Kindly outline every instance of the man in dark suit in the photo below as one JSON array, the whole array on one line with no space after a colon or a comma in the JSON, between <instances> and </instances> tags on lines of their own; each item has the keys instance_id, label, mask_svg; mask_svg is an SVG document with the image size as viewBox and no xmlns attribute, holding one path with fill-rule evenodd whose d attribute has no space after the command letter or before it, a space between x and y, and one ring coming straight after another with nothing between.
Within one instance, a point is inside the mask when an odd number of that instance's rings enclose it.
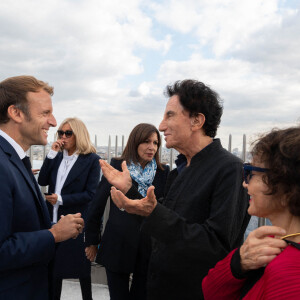
<instances>
[{"instance_id":1,"label":"man in dark suit","mask_svg":"<svg viewBox=\"0 0 300 300\"><path fill-rule=\"evenodd\" d=\"M175 148L180 154L176 162L177 168L171 171L168 177L166 189L167 193L161 204L157 202L153 186L148 189L147 196L139 201L129 200L140 198L131 182L125 164L121 173L102 161L101 166L104 175L119 191L112 187L111 195L116 205L130 213L146 216L143 226L143 230L152 236L154 241L148 271L148 300L155 300L171 299L176 300L186 300L203 299L201 284L202 280L211 268L231 251L242 243L243 235L249 220L247 212L248 204L247 192L242 188L242 161L221 147L220 139L214 139L219 125L223 109L218 95L212 90L201 82L190 80L184 80L167 87L166 94L170 97L166 107L163 119L160 124L159 130L164 132L167 148Z\"/></svg>"},{"instance_id":2,"label":"man in dark suit","mask_svg":"<svg viewBox=\"0 0 300 300\"><path fill-rule=\"evenodd\" d=\"M49 85L30 76L16 76L0 82L0 229L0 299L44 300L49 298L48 287L48 273L49 263L54 255L55 249L55 243L71 238L75 238L82 230L84 223L80 214L68 215L64 217L56 224L52 226L48 212L36 181L31 171L31 165L25 152L32 145L45 145L47 141L47 133L50 127L56 126L56 121L52 113L52 105L51 96L54 90Z\"/></svg>"}]
</instances>

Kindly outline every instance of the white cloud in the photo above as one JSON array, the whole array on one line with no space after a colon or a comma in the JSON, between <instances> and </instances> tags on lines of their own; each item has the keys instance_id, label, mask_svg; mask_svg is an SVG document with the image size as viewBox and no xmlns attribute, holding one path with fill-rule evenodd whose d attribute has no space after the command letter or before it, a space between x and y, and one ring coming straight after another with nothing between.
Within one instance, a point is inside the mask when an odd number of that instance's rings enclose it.
<instances>
[{"instance_id":1,"label":"white cloud","mask_svg":"<svg viewBox=\"0 0 300 300\"><path fill-rule=\"evenodd\" d=\"M299 100L300 92L300 87L296 82L300 80L300 74L291 83L288 78L285 80L275 74L271 74L268 72L263 72L262 68L249 62L236 59L222 60L205 59L200 56L193 55L189 61L181 62L170 61L163 64L160 70L159 80L164 78L165 80L170 82L180 79L190 78L199 80L209 85L212 89L216 90L224 101L224 113L221 126L228 132L232 132L232 128L236 128L235 133L254 133L256 130L264 127L268 128L277 124L290 124L296 122L300 115L300 104Z\"/></svg>"},{"instance_id":2,"label":"white cloud","mask_svg":"<svg viewBox=\"0 0 300 300\"><path fill-rule=\"evenodd\" d=\"M1 78L22 74L31 74L55 86L54 109L59 124L67 116L78 116L87 124L92 136L97 133L100 141L106 142L108 134L128 134L137 123L148 122L158 125L163 114L166 101L162 93L166 85L180 79L193 78L203 81L217 91L224 100L224 114L219 134L225 136L230 133L240 137L242 133L251 134L271 127L292 124L299 120L300 74L300 37L298 33L300 24L299 11L294 6L288 7L290 1L268 0L189 0L185 1L171 0L162 1L76 0L14 0L0 2L0 72Z\"/></svg>"},{"instance_id":3,"label":"white cloud","mask_svg":"<svg viewBox=\"0 0 300 300\"><path fill-rule=\"evenodd\" d=\"M215 55L219 57L233 50L239 50L247 45L252 35L259 31L267 26L280 26L283 17L287 14L294 14L293 10L278 10L278 0L270 0L266 1L258 0L226 0L207 0L203 1L195 0L180 1L172 0L167 0L157 4L150 5L154 12L157 20L166 26L183 34L192 33L201 45L207 45L211 46Z\"/></svg>"},{"instance_id":4,"label":"white cloud","mask_svg":"<svg viewBox=\"0 0 300 300\"><path fill-rule=\"evenodd\" d=\"M130 91L119 86L120 81L127 76L138 75L144 71L143 60L135 54L137 49L143 48L161 52L166 54L171 44L171 36L167 35L159 39L155 38L152 32L153 26L151 17L144 13L140 1L130 0L125 2L113 0L97 1L93 0L77 1L64 0L38 1L33 0L19 1L14 0L0 3L0 70L1 78L22 74L30 74L48 82L55 87L54 104L55 114L59 124L66 116L79 116L87 123L91 133L116 131L126 129L130 131L139 119L134 117L129 120L126 112L134 114L134 105L137 101L126 96ZM149 94L148 83L143 83L139 88L143 95ZM141 121L145 118L141 116Z\"/></svg>"},{"instance_id":5,"label":"white cloud","mask_svg":"<svg viewBox=\"0 0 300 300\"><path fill-rule=\"evenodd\" d=\"M189 1L185 2L167 1L152 7L156 13L156 18L166 26L181 33L188 33L198 39L198 44L195 42L192 48L193 54L181 60L165 60L160 68L157 80L167 83L180 79L191 78L203 81L217 91L224 100L224 111L219 136L224 137L230 133L234 133L242 142L242 132L250 135L279 126L290 126L299 122L300 112L300 89L299 85L300 77L300 55L298 50L300 46L300 37L298 33L300 24L299 10L294 8L279 7L280 1ZM209 47L213 52L207 52Z\"/></svg>"},{"instance_id":6,"label":"white cloud","mask_svg":"<svg viewBox=\"0 0 300 300\"><path fill-rule=\"evenodd\" d=\"M1 63L2 74L9 73L11 64L14 64L14 71L24 72L25 70L40 74L52 72L50 80L56 84L56 79L67 81L75 86L80 83L85 83L80 89L86 89L85 84L92 85L91 80L97 84L101 81L103 85L108 84L107 80L113 79L117 81L125 76L139 74L143 71L142 60L133 53L138 46L166 52L171 41L169 35L163 40L156 40L151 33L152 23L151 18L142 12L139 1L132 0L125 3L118 1L96 1L92 0L82 1L45 1L41 2L30 0L26 1L12 1L8 4L1 4L0 15L1 41L0 55L11 59Z\"/></svg>"}]
</instances>

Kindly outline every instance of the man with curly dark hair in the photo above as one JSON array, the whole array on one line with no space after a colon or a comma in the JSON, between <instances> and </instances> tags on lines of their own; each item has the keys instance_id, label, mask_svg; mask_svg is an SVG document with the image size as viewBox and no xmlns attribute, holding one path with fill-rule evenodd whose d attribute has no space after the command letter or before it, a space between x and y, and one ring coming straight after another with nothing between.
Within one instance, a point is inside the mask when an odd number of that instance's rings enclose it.
<instances>
[{"instance_id":1,"label":"man with curly dark hair","mask_svg":"<svg viewBox=\"0 0 300 300\"><path fill-rule=\"evenodd\" d=\"M146 216L142 229L153 237L153 245L148 274L148 299L158 300L162 299L187 300L203 299L201 282L204 277L217 261L223 258L233 249L242 243L244 232L249 220L247 212L248 202L247 195L242 186L242 161L221 147L220 139L214 139L219 125L223 109L218 94L201 82L193 80L184 80L167 87L166 94L169 98L159 129L164 133L167 148L175 148L180 154L176 162L177 168L170 173L167 182L166 195L161 203L156 200L152 186L148 190L147 197L137 201L132 199L142 198L131 183L125 165L122 173L118 173L102 161L103 173L118 190L112 187L112 196L117 206L129 213Z\"/></svg>"}]
</instances>

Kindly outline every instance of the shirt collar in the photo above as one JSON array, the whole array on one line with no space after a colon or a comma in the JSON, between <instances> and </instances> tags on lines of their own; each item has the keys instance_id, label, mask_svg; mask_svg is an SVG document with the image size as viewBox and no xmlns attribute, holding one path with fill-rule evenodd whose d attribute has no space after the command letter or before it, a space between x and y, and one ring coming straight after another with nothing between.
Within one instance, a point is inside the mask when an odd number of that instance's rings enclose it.
<instances>
[{"instance_id":1,"label":"shirt collar","mask_svg":"<svg viewBox=\"0 0 300 300\"><path fill-rule=\"evenodd\" d=\"M219 139L213 139L212 143L211 143L206 146L200 151L192 157L191 162L191 163L198 160L198 158L204 155L212 149L216 148L217 147L221 147L221 144ZM183 154L179 154L177 157L176 161L175 159L175 165L176 163L178 173L179 173L185 168L187 164L187 160L185 156Z\"/></svg>"},{"instance_id":2,"label":"shirt collar","mask_svg":"<svg viewBox=\"0 0 300 300\"><path fill-rule=\"evenodd\" d=\"M73 159L78 157L78 156L77 152L76 152L69 156L67 150L64 149L63 152L63 159L68 160L73 160Z\"/></svg>"},{"instance_id":3,"label":"shirt collar","mask_svg":"<svg viewBox=\"0 0 300 300\"><path fill-rule=\"evenodd\" d=\"M176 161L175 159L175 165L176 163L178 173L179 173L185 168L187 164L187 160L185 156L183 154L179 154L177 157Z\"/></svg>"},{"instance_id":4,"label":"shirt collar","mask_svg":"<svg viewBox=\"0 0 300 300\"><path fill-rule=\"evenodd\" d=\"M3 131L0 128L0 134L14 149L17 153L21 160L26 156L26 152L23 149L16 141Z\"/></svg>"}]
</instances>

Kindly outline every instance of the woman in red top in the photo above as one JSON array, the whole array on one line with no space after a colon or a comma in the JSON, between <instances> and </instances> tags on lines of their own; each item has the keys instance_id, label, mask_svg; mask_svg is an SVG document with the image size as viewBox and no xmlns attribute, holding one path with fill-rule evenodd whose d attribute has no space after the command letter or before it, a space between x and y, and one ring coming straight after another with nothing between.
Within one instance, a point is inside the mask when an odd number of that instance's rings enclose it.
<instances>
[{"instance_id":1,"label":"woman in red top","mask_svg":"<svg viewBox=\"0 0 300 300\"><path fill-rule=\"evenodd\" d=\"M274 226L262 226L251 232L245 242L240 248L233 251L213 268L204 279L202 283L204 296L206 300L263 299L300 299L300 176L300 126L283 130L274 130L259 139L256 143L252 151L253 160L251 164L244 164L244 185L250 196L249 214L270 219Z\"/></svg>"}]
</instances>

